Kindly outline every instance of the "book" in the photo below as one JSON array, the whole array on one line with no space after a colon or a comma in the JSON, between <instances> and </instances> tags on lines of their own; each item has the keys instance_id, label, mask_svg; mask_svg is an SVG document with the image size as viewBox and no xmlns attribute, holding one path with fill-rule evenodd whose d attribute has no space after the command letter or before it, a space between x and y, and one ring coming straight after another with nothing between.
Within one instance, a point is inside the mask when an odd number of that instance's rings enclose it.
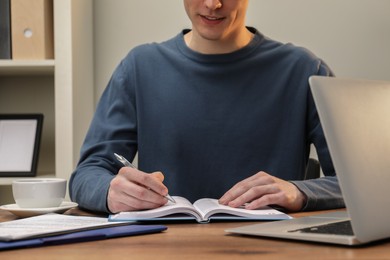
<instances>
[{"instance_id":1,"label":"book","mask_svg":"<svg viewBox=\"0 0 390 260\"><path fill-rule=\"evenodd\" d=\"M11 23L10 12L10 0L0 0L0 59L11 59L11 26L10 21Z\"/></svg>"},{"instance_id":2,"label":"book","mask_svg":"<svg viewBox=\"0 0 390 260\"><path fill-rule=\"evenodd\" d=\"M292 217L280 211L270 207L265 207L254 210L250 210L243 208L234 208L219 204L218 199L205 198L197 200L193 204L185 198L177 196L173 196L176 203L169 202L165 205L159 208L147 210L126 212L122 212L115 214L111 214L108 219L113 222L118 221L150 221L183 220L195 220L200 223L207 223L213 220L276 220L291 219Z\"/></svg>"},{"instance_id":3,"label":"book","mask_svg":"<svg viewBox=\"0 0 390 260\"><path fill-rule=\"evenodd\" d=\"M11 0L11 16L12 58L17 60L46 59L54 59L54 27L53 20L54 22L53 9L53 0Z\"/></svg>"}]
</instances>

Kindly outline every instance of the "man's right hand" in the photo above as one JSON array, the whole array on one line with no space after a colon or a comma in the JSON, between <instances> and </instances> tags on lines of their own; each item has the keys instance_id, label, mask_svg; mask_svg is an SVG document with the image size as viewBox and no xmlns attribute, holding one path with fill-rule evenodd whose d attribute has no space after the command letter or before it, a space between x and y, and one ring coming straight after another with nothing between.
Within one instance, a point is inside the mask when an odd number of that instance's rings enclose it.
<instances>
[{"instance_id":1,"label":"man's right hand","mask_svg":"<svg viewBox=\"0 0 390 260\"><path fill-rule=\"evenodd\" d=\"M107 202L108 208L112 213L116 213L124 211L131 211L149 209L157 208L166 204L167 200L164 196L168 195L168 188L162 183L164 179L164 175L160 172L156 172L149 174L130 167L122 167L115 178L111 181L108 193Z\"/></svg>"}]
</instances>

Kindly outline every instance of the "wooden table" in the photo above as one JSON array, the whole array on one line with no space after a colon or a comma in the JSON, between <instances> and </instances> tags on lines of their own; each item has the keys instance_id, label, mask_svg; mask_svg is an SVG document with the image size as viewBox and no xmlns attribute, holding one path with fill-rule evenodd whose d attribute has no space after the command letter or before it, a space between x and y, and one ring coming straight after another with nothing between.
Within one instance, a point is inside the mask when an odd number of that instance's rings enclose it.
<instances>
[{"instance_id":1,"label":"wooden table","mask_svg":"<svg viewBox=\"0 0 390 260\"><path fill-rule=\"evenodd\" d=\"M224 233L224 229L250 224L254 222L225 222L221 223L199 224L194 223L166 224L168 230L161 233L88 242L4 251L0 251L0 260L13 259L44 259L56 260L65 259L85 259L104 260L113 259L117 260L124 259L153 259L157 260L170 259L180 259L184 260L199 259L300 259L390 259L390 240L383 241L369 246L354 248L293 241L258 238L233 235ZM0 210L0 222L16 219L13 214ZM71 210L65 213L81 215L86 213L78 210ZM297 217L315 213L294 213L292 216Z\"/></svg>"}]
</instances>

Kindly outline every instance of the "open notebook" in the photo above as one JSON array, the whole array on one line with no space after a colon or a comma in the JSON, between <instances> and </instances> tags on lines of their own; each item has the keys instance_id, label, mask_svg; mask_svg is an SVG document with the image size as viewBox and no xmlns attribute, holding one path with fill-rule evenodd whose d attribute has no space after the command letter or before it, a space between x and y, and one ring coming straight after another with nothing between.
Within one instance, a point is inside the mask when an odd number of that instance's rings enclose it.
<instances>
[{"instance_id":1,"label":"open notebook","mask_svg":"<svg viewBox=\"0 0 390 260\"><path fill-rule=\"evenodd\" d=\"M345 202L348 212L336 212L323 215L318 215L290 220L234 228L225 231L232 233L268 237L313 241L349 245L363 244L390 237L390 198L388 194L390 179L390 82L350 79L333 78L314 76L310 78L310 85L317 108Z\"/></svg>"},{"instance_id":2,"label":"open notebook","mask_svg":"<svg viewBox=\"0 0 390 260\"><path fill-rule=\"evenodd\" d=\"M255 210L249 210L242 208L233 208L219 204L217 199L205 198L197 200L193 204L184 197L177 196L173 196L176 203L169 202L163 206L155 209L117 213L109 216L109 221L166 221L195 220L200 223L207 223L213 220L273 220L290 219L290 216L273 208L267 207Z\"/></svg>"}]
</instances>

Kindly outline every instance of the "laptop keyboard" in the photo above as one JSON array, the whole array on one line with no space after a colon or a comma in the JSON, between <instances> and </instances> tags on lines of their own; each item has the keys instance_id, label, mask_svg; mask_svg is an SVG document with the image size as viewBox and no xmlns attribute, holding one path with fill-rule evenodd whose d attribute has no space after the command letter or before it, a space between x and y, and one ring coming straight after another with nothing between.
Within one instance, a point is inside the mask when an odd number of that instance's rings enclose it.
<instances>
[{"instance_id":1,"label":"laptop keyboard","mask_svg":"<svg viewBox=\"0 0 390 260\"><path fill-rule=\"evenodd\" d=\"M291 232L313 233L321 234L325 234L344 235L348 235L352 236L353 234L351 223L348 219L347 221L344 221L327 224L309 227L305 228L288 231Z\"/></svg>"}]
</instances>

